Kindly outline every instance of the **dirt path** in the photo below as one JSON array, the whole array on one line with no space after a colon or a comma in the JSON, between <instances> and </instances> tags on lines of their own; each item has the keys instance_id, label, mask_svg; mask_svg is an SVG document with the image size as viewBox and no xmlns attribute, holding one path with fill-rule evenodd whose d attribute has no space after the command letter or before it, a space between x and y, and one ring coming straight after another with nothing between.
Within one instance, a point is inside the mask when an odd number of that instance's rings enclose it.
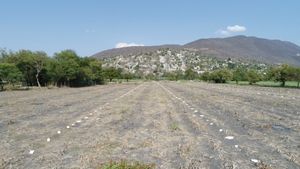
<instances>
[{"instance_id":1,"label":"dirt path","mask_svg":"<svg viewBox=\"0 0 300 169\"><path fill-rule=\"evenodd\" d=\"M256 168L263 163L269 165L273 168L299 168L300 137L299 114L300 110L299 99L300 90L244 87L229 85L216 85L192 82L179 83L175 82L146 82L138 84L122 84L73 89L57 89L41 91L8 92L0 93L0 168L95 168L100 164L112 160L126 159L148 163L155 163L157 168Z\"/></svg>"}]
</instances>

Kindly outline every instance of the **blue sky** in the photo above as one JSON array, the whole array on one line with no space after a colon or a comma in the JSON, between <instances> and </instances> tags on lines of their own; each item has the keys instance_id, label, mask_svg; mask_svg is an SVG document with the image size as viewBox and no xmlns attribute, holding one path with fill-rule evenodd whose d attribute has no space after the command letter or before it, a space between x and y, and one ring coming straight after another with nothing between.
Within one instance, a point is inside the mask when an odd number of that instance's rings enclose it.
<instances>
[{"instance_id":1,"label":"blue sky","mask_svg":"<svg viewBox=\"0 0 300 169\"><path fill-rule=\"evenodd\" d=\"M42 50L51 55L55 52L65 49L74 49L79 55L88 56L100 51L118 46L139 45L182 44L202 38L234 36L241 34L250 36L254 36L272 39L279 39L293 42L300 45L300 1L296 0L283 1L279 0L205 0L119 0L0 0L0 48L7 48L15 51L21 49Z\"/></svg>"}]
</instances>

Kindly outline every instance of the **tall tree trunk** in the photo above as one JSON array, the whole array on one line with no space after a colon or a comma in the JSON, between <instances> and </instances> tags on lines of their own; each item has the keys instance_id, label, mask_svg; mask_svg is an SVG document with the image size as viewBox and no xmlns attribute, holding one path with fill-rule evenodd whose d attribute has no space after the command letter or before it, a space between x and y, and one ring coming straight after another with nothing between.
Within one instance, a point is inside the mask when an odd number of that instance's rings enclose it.
<instances>
[{"instance_id":1,"label":"tall tree trunk","mask_svg":"<svg viewBox=\"0 0 300 169\"><path fill-rule=\"evenodd\" d=\"M36 76L37 83L39 88L41 88L41 86L39 80L39 73L37 73Z\"/></svg>"}]
</instances>

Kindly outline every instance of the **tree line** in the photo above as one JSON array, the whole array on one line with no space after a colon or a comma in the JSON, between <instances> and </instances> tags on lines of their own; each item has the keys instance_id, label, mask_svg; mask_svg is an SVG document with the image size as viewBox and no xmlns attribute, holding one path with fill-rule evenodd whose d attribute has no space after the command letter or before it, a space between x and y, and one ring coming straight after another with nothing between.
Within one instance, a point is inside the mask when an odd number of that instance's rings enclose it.
<instances>
[{"instance_id":1,"label":"tree line","mask_svg":"<svg viewBox=\"0 0 300 169\"><path fill-rule=\"evenodd\" d=\"M60 87L61 86L65 86L76 87L103 84L106 78L111 81L115 78L123 78L128 79L133 78L131 74L123 72L121 69L111 68L102 68L102 63L98 59L87 57L81 57L71 50L66 50L56 53L52 57L48 56L45 52L25 50L21 50L16 52L8 52L5 50L0 50L0 82L3 89L3 83L12 85L33 86L47 86L52 85Z\"/></svg>"},{"instance_id":2,"label":"tree line","mask_svg":"<svg viewBox=\"0 0 300 169\"><path fill-rule=\"evenodd\" d=\"M199 74L191 69L187 69L187 70L183 72L181 71L177 71L165 74L162 76L169 80L182 80L180 79L190 80L199 79L204 81L208 81L216 83L225 83L229 81L235 81L237 85L241 81L248 81L250 85L254 84L260 81L271 81L280 82L282 87L284 87L287 81L297 81L297 87L299 87L300 81L300 68L291 66L286 64L275 66L270 66L267 70L263 71L255 69L248 69L240 67L233 69L219 69L211 71L207 71Z\"/></svg>"},{"instance_id":3,"label":"tree line","mask_svg":"<svg viewBox=\"0 0 300 169\"><path fill-rule=\"evenodd\" d=\"M148 74L150 75L133 74L113 67L103 68L101 61L94 58L78 56L73 50L65 50L55 53L54 56L48 56L45 52L39 51L22 50L15 52L8 52L5 50L0 50L0 90L3 90L4 83L12 86L16 85L27 86L48 86L52 85L57 87L64 86L77 87L101 84L105 83L105 79L111 82L114 79L125 79L142 78L152 80L166 79L169 80L179 80L183 79L188 80L200 79L204 81L209 81L217 83L225 83L228 81L235 81L237 84L241 81L248 81L250 85L263 80L281 82L281 86L285 86L287 81L297 81L298 88L300 81L300 68L291 66L286 64L271 67L267 70L250 69L238 66L233 69L219 69L200 73L196 72L191 68L189 68L184 71L179 70L171 72L166 72L162 75Z\"/></svg>"}]
</instances>

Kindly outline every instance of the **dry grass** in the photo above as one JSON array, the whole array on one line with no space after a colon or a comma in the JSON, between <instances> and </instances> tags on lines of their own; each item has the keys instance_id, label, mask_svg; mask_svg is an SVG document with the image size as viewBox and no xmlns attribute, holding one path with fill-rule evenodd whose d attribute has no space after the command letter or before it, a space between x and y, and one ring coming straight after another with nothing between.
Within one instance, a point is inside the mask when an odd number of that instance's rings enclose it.
<instances>
[{"instance_id":1,"label":"dry grass","mask_svg":"<svg viewBox=\"0 0 300 169\"><path fill-rule=\"evenodd\" d=\"M114 162L116 161L111 161L107 163L101 164L101 165L96 168L98 169L154 169L155 167L155 165L153 164L145 164L138 162L132 162L124 160L120 160L122 161Z\"/></svg>"}]
</instances>

